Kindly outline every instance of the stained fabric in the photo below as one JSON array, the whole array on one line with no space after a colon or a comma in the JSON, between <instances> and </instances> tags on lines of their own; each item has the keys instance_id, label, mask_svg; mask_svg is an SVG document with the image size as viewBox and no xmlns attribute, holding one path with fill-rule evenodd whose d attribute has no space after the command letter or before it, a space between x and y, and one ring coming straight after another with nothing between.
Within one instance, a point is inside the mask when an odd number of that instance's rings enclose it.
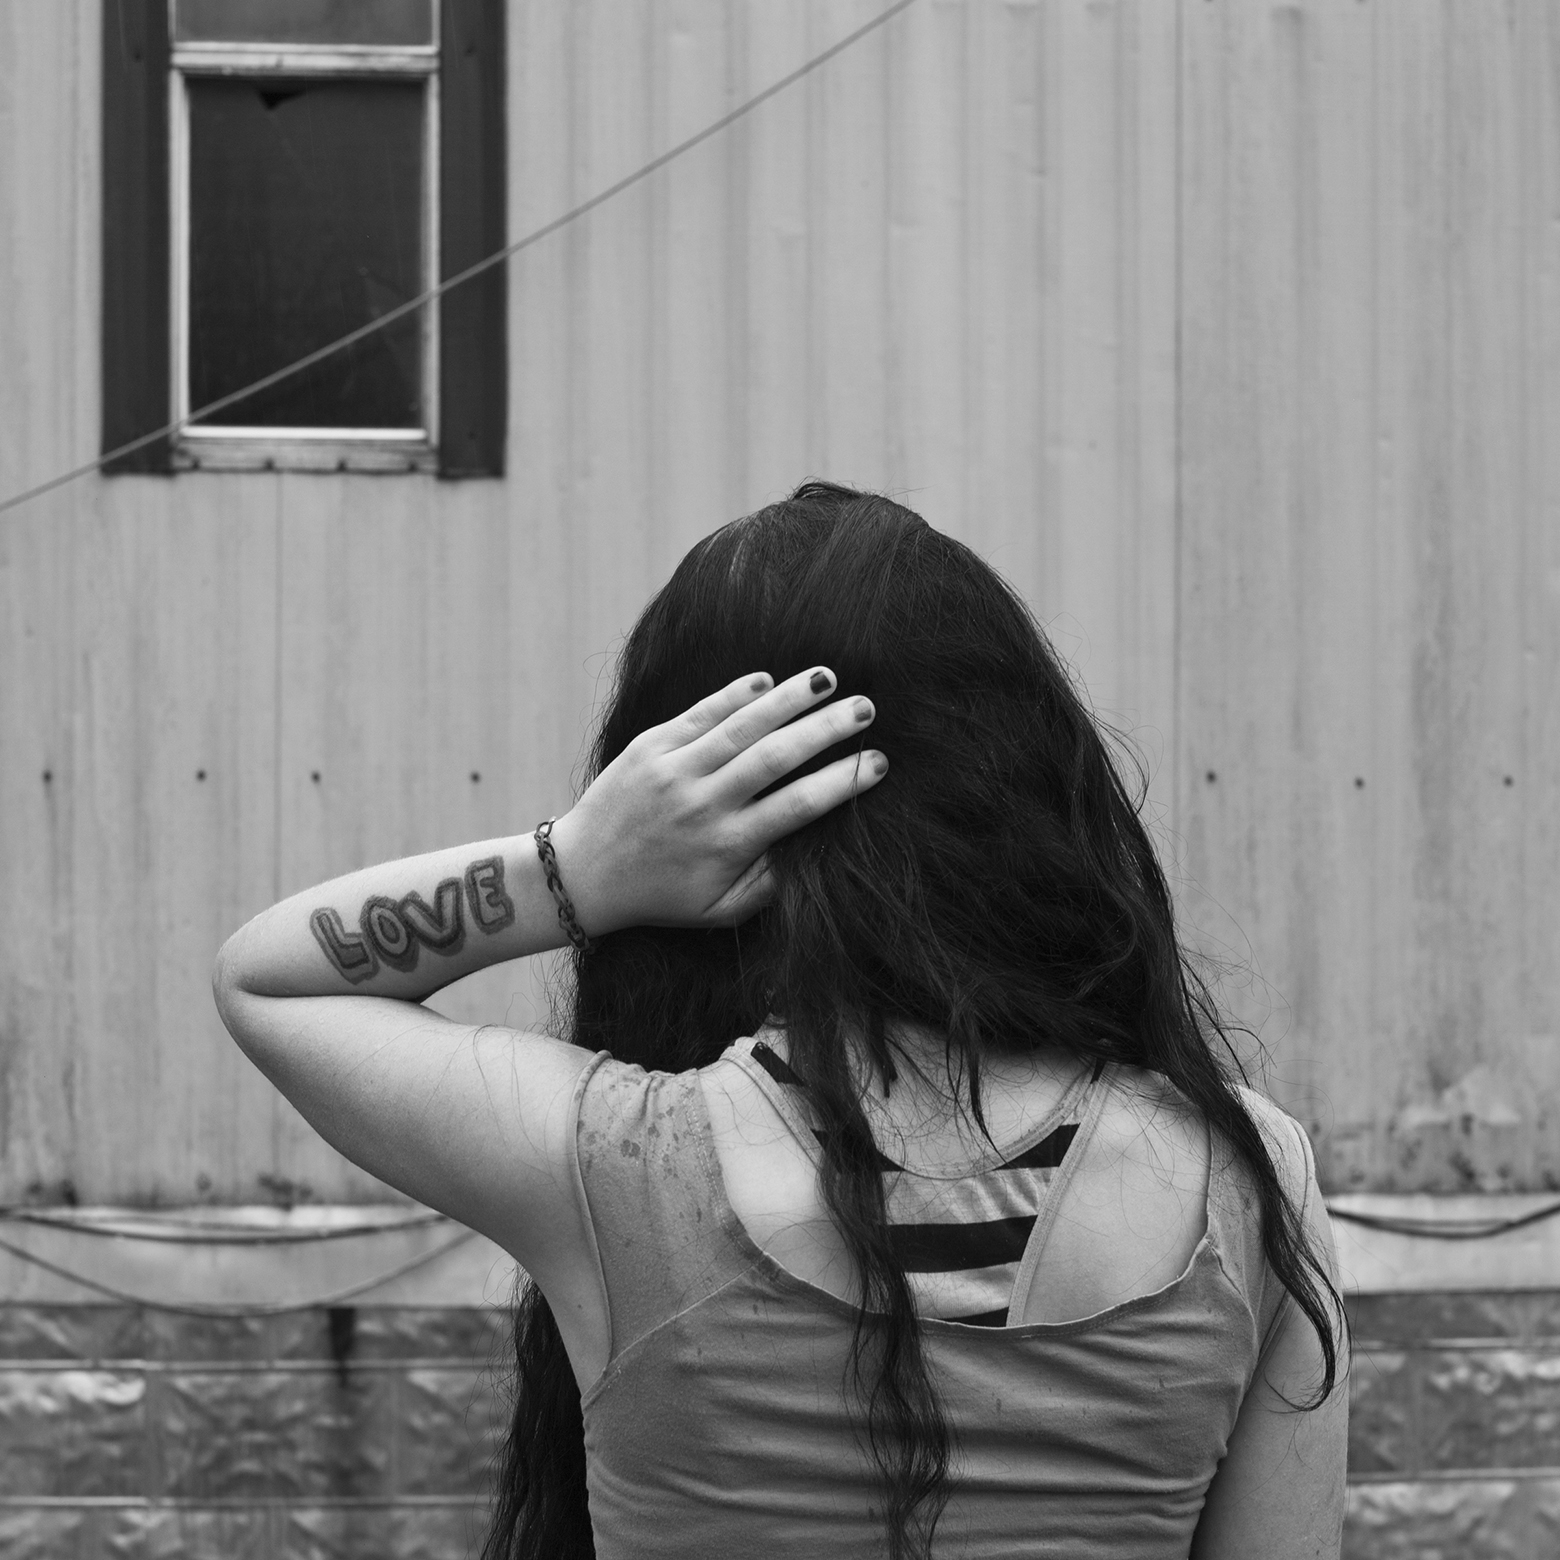
<instances>
[{"instance_id":1,"label":"stained fabric","mask_svg":"<svg viewBox=\"0 0 1560 1560\"><path fill-rule=\"evenodd\" d=\"M599 1053L583 1072L573 1096L580 1190L597 1246L612 1328L608 1367L582 1396L590 1510L599 1560L764 1553L769 1560L878 1557L885 1551L876 1477L843 1388L855 1313L851 1305L789 1272L755 1245L727 1200L697 1073L650 1073ZM952 1493L933 1553L979 1560L1185 1560L1202 1503L1285 1297L1262 1256L1255 1189L1228 1152L1214 1152L1208 1185L1206 1232L1181 1276L1167 1287L1075 1322L1000 1326L929 1315L921 1322L925 1351L955 1438ZM1062 1163L1075 1166L1088 1154L1088 1121L1114 1089L1169 1089L1153 1075L1110 1067L1097 1084ZM1021 1268L1020 1288L1032 1282L1055 1205L1042 1203ZM1305 1138L1296 1123L1253 1095L1247 1101L1269 1132ZM782 1100L783 1088L751 1058L751 1039L727 1052ZM812 1130L792 1100L793 1130Z\"/></svg>"}]
</instances>

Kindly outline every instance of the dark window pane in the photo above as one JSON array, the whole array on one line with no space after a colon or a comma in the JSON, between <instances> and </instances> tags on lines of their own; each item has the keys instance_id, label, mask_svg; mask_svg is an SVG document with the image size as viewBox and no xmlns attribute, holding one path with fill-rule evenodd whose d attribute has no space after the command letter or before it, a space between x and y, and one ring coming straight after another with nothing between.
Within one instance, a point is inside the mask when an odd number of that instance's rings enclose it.
<instances>
[{"instance_id":1,"label":"dark window pane","mask_svg":"<svg viewBox=\"0 0 1560 1560\"><path fill-rule=\"evenodd\" d=\"M174 36L177 41L295 43L321 45L429 45L432 41L431 0L176 0Z\"/></svg>"},{"instance_id":2,"label":"dark window pane","mask_svg":"<svg viewBox=\"0 0 1560 1560\"><path fill-rule=\"evenodd\" d=\"M189 380L191 409L240 388L396 306L422 290L422 182L423 86L408 82L267 79L261 81L193 78L189 82ZM213 425L416 428L422 425L421 323L415 313L337 355L206 420Z\"/></svg>"}]
</instances>

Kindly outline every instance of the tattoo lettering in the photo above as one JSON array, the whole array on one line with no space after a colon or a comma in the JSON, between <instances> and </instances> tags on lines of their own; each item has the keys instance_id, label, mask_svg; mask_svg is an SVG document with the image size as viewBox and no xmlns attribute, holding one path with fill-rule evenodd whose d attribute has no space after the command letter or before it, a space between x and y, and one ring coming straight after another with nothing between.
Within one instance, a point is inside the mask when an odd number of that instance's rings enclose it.
<instances>
[{"instance_id":1,"label":"tattoo lettering","mask_svg":"<svg viewBox=\"0 0 1560 1560\"><path fill-rule=\"evenodd\" d=\"M516 915L515 905L504 889L504 862L499 855L472 863L466 870L465 883L473 919L484 932L493 933L512 924Z\"/></svg>"},{"instance_id":2,"label":"tattoo lettering","mask_svg":"<svg viewBox=\"0 0 1560 1560\"><path fill-rule=\"evenodd\" d=\"M405 895L398 907L400 917L422 945L435 952L453 956L464 944L464 928L462 912L462 884L460 879L451 877L441 881L434 893L434 901L432 907L415 891Z\"/></svg>"},{"instance_id":3,"label":"tattoo lettering","mask_svg":"<svg viewBox=\"0 0 1560 1560\"><path fill-rule=\"evenodd\" d=\"M465 939L463 891L474 924L490 935L514 923L517 909L504 887L504 862L499 855L470 863L463 878L447 877L435 888L432 905L414 890L398 902L385 896L369 896L361 907L358 932L349 932L337 911L326 906L312 912L310 928L333 968L355 985L373 976L382 964L405 973L415 969L422 947L450 958L461 950Z\"/></svg>"},{"instance_id":4,"label":"tattoo lettering","mask_svg":"<svg viewBox=\"0 0 1560 1560\"><path fill-rule=\"evenodd\" d=\"M410 929L400 916L396 902L386 897L374 896L365 900L360 917L361 931L373 949L386 964L404 972L415 968L418 956L418 944Z\"/></svg>"},{"instance_id":5,"label":"tattoo lettering","mask_svg":"<svg viewBox=\"0 0 1560 1560\"><path fill-rule=\"evenodd\" d=\"M372 976L378 967L375 955L364 938L347 931L340 916L334 909L320 908L309 917L311 930L334 968L349 982L356 984Z\"/></svg>"}]
</instances>

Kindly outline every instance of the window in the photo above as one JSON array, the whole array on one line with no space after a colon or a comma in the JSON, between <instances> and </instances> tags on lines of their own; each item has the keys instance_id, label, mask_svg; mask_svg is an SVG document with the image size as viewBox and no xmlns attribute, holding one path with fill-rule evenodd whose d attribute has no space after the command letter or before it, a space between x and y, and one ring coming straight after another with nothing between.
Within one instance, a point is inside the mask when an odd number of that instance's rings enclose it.
<instances>
[{"instance_id":1,"label":"window","mask_svg":"<svg viewBox=\"0 0 1560 1560\"><path fill-rule=\"evenodd\" d=\"M505 285L502 265L297 374L188 425L188 415L384 314L504 245L503 0L108 0L104 36L104 451L177 420L182 432L113 463L112 470L164 470L194 467L380 470L434 469L451 476L501 473L505 412Z\"/></svg>"}]
</instances>

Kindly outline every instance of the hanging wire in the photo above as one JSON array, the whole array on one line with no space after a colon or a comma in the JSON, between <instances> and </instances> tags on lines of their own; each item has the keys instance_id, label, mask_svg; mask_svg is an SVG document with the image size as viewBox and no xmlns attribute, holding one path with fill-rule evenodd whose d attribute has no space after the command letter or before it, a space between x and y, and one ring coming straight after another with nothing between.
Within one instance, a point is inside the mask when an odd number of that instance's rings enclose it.
<instances>
[{"instance_id":1,"label":"hanging wire","mask_svg":"<svg viewBox=\"0 0 1560 1560\"><path fill-rule=\"evenodd\" d=\"M304 1230L242 1229L223 1224L179 1221L164 1228L112 1228L99 1218L39 1209L0 1207L0 1220L133 1241L189 1244L276 1245L389 1234L454 1222L433 1211L418 1212L396 1222L368 1221ZM298 1301L233 1304L170 1301L137 1294L103 1282L0 1237L0 1251L115 1302L155 1311L214 1319L264 1318L338 1306L431 1264L475 1237L476 1232L462 1228L448 1240L389 1269L340 1289ZM1560 1200L1522 1215L1503 1219L1420 1219L1369 1214L1327 1204L1331 1218L1377 1231L1433 1240L1475 1240L1493 1238L1560 1215ZM113 1217L137 1218L132 1210Z\"/></svg>"},{"instance_id":2,"label":"hanging wire","mask_svg":"<svg viewBox=\"0 0 1560 1560\"><path fill-rule=\"evenodd\" d=\"M1383 1232L1437 1240L1469 1240L1486 1239L1539 1223L1560 1214L1560 1200L1522 1215L1503 1219L1478 1218L1462 1219L1420 1219L1369 1214L1329 1205L1329 1214L1334 1219Z\"/></svg>"},{"instance_id":3,"label":"hanging wire","mask_svg":"<svg viewBox=\"0 0 1560 1560\"><path fill-rule=\"evenodd\" d=\"M395 1221L369 1220L308 1228L281 1229L237 1226L219 1219L207 1221L180 1218L160 1227L145 1222L152 1216L130 1209L95 1215L32 1207L0 1206L0 1220L119 1240L197 1245L292 1245L402 1233L409 1230L453 1223L447 1216L425 1209ZM1457 1219L1372 1214L1327 1203L1330 1218L1381 1232L1431 1239L1464 1240L1498 1236L1560 1216L1559 1199L1521 1215L1498 1219L1485 1216ZM141 1227L117 1227L110 1220L128 1221Z\"/></svg>"},{"instance_id":4,"label":"hanging wire","mask_svg":"<svg viewBox=\"0 0 1560 1560\"><path fill-rule=\"evenodd\" d=\"M466 1228L439 1246L364 1280L329 1293L294 1302L260 1302L237 1304L168 1301L136 1294L83 1275L38 1254L0 1238L0 1249L23 1261L116 1302L151 1310L198 1317L234 1319L268 1317L336 1307L429 1265L476 1237L476 1232Z\"/></svg>"},{"instance_id":5,"label":"hanging wire","mask_svg":"<svg viewBox=\"0 0 1560 1560\"><path fill-rule=\"evenodd\" d=\"M198 407L187 416L127 442L88 461L0 501L0 514L92 473L104 465L178 433L184 427L227 408L285 380L381 330L544 239L612 199L722 131L861 40L913 4L916 0L900 0L734 109L593 196L517 240L352 331L245 386Z\"/></svg>"},{"instance_id":6,"label":"hanging wire","mask_svg":"<svg viewBox=\"0 0 1560 1560\"><path fill-rule=\"evenodd\" d=\"M159 1224L159 1212L122 1209L94 1213L33 1207L0 1207L0 1220L122 1240L200 1245L292 1245L387 1234L451 1223L446 1216L430 1210L413 1211L399 1221L367 1220L303 1228L273 1228L238 1225L219 1219L205 1220L181 1217Z\"/></svg>"},{"instance_id":7,"label":"hanging wire","mask_svg":"<svg viewBox=\"0 0 1560 1560\"><path fill-rule=\"evenodd\" d=\"M388 1270L332 1292L298 1301L233 1304L169 1301L133 1293L92 1278L0 1237L0 1251L113 1301L154 1311L213 1319L264 1318L338 1306L430 1265L475 1237L476 1232L464 1228L447 1241ZM1520 1216L1499 1220L1423 1220L1372 1215L1328 1205L1332 1218L1383 1232L1428 1239L1457 1240L1486 1239L1532 1225L1560 1214L1560 1200ZM430 1212L394 1224L368 1223L316 1231L230 1231L234 1244L265 1244L395 1232L450 1220ZM8 1219L127 1239L182 1241L197 1245L212 1238L194 1233L112 1230L45 1214L36 1210L2 1209L0 1215Z\"/></svg>"}]
</instances>

